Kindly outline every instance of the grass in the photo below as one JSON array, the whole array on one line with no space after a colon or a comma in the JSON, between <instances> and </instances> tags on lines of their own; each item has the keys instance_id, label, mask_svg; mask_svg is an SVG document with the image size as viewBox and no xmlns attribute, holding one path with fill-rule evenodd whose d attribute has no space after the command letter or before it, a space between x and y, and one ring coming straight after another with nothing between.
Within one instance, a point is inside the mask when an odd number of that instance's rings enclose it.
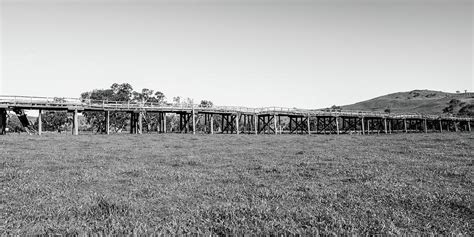
<instances>
[{"instance_id":1,"label":"grass","mask_svg":"<svg viewBox=\"0 0 474 237\"><path fill-rule=\"evenodd\" d=\"M443 134L405 134L362 136L246 135L183 135L179 134L113 135L83 135L75 137L68 135L47 134L43 137L19 135L0 136L0 149L1 215L0 230L2 234L79 234L97 232L109 234L191 233L216 234L240 234L244 233L265 234L398 234L415 233L446 234L473 234L473 133L447 133Z\"/></svg>"}]
</instances>

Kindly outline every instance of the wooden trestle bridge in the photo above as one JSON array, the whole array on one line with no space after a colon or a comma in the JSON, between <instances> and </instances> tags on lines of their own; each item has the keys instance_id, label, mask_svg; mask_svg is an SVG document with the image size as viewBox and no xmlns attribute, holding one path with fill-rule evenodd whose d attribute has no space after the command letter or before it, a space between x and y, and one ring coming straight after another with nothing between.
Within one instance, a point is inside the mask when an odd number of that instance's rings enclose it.
<instances>
[{"instance_id":1,"label":"wooden trestle bridge","mask_svg":"<svg viewBox=\"0 0 474 237\"><path fill-rule=\"evenodd\" d=\"M31 126L24 110L39 110L38 119L37 134L42 134L41 117L44 111L67 111L72 113L73 121L72 134L77 135L79 131L78 113L86 111L103 112L105 116L106 134L110 133L110 112L119 112L130 113L130 133L137 134L143 133L142 122L143 114L148 113L156 114L159 124L157 131L163 133L167 133L167 114L173 113L179 115L179 132L196 134L198 122L205 127L205 132L213 134L215 129L214 121L220 123L219 133L237 134L241 133L252 134L341 134L348 133L367 134L376 133L419 132L470 131L474 118L417 114L399 114L368 112L293 109L289 108L271 107L258 109L241 107L200 107L196 105L183 105L128 102L100 101L84 99L66 98L33 97L19 96L0 96L0 134L5 134L7 119L7 111L14 111L18 116L24 127ZM286 122L286 126L282 126L282 117Z\"/></svg>"}]
</instances>

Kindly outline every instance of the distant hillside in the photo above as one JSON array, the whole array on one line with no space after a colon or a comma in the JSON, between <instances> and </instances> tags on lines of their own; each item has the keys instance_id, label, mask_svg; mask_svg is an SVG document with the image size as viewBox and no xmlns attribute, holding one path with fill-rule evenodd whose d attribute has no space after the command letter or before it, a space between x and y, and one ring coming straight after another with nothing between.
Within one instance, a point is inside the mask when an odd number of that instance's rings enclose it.
<instances>
[{"instance_id":1,"label":"distant hillside","mask_svg":"<svg viewBox=\"0 0 474 237\"><path fill-rule=\"evenodd\" d=\"M447 113L474 116L474 93L459 93L459 94L436 91L424 90L416 90L408 92L400 92L378 97L373 99L350 105L341 106L342 109L347 110L374 111L384 111L388 109L393 113L413 113L436 114L449 114Z\"/></svg>"}]
</instances>

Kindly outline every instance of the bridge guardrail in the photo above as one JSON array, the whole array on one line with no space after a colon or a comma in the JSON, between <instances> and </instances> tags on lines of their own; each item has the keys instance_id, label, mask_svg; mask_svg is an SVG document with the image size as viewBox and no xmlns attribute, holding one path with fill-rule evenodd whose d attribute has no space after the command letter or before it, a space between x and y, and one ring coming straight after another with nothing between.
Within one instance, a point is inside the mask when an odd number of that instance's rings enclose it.
<instances>
[{"instance_id":1,"label":"bridge guardrail","mask_svg":"<svg viewBox=\"0 0 474 237\"><path fill-rule=\"evenodd\" d=\"M44 97L18 96L0 95L0 104L19 105L34 105L57 106L111 109L171 109L196 110L212 112L247 113L290 113L307 116L334 116L381 117L405 119L415 118L418 119L461 119L474 120L470 117L446 115L432 115L417 113L405 113L401 114L395 113L387 113L367 111L359 111L327 109L319 109L315 110L307 109L289 108L272 106L274 107L253 108L237 106L224 106L202 107L196 104L182 104L145 102L127 101L118 101L98 100L74 98L60 97Z\"/></svg>"}]
</instances>

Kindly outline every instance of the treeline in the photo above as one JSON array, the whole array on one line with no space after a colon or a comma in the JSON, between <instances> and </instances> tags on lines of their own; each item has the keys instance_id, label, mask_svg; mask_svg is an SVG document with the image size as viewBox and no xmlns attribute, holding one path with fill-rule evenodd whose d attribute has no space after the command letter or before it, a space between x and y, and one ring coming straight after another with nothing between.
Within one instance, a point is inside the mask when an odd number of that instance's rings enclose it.
<instances>
[{"instance_id":1,"label":"treeline","mask_svg":"<svg viewBox=\"0 0 474 237\"><path fill-rule=\"evenodd\" d=\"M461 101L461 100L456 99L452 99L449 103L448 106L443 109L443 113L450 114L456 114L460 116L474 116L474 105L470 103Z\"/></svg>"}]
</instances>

